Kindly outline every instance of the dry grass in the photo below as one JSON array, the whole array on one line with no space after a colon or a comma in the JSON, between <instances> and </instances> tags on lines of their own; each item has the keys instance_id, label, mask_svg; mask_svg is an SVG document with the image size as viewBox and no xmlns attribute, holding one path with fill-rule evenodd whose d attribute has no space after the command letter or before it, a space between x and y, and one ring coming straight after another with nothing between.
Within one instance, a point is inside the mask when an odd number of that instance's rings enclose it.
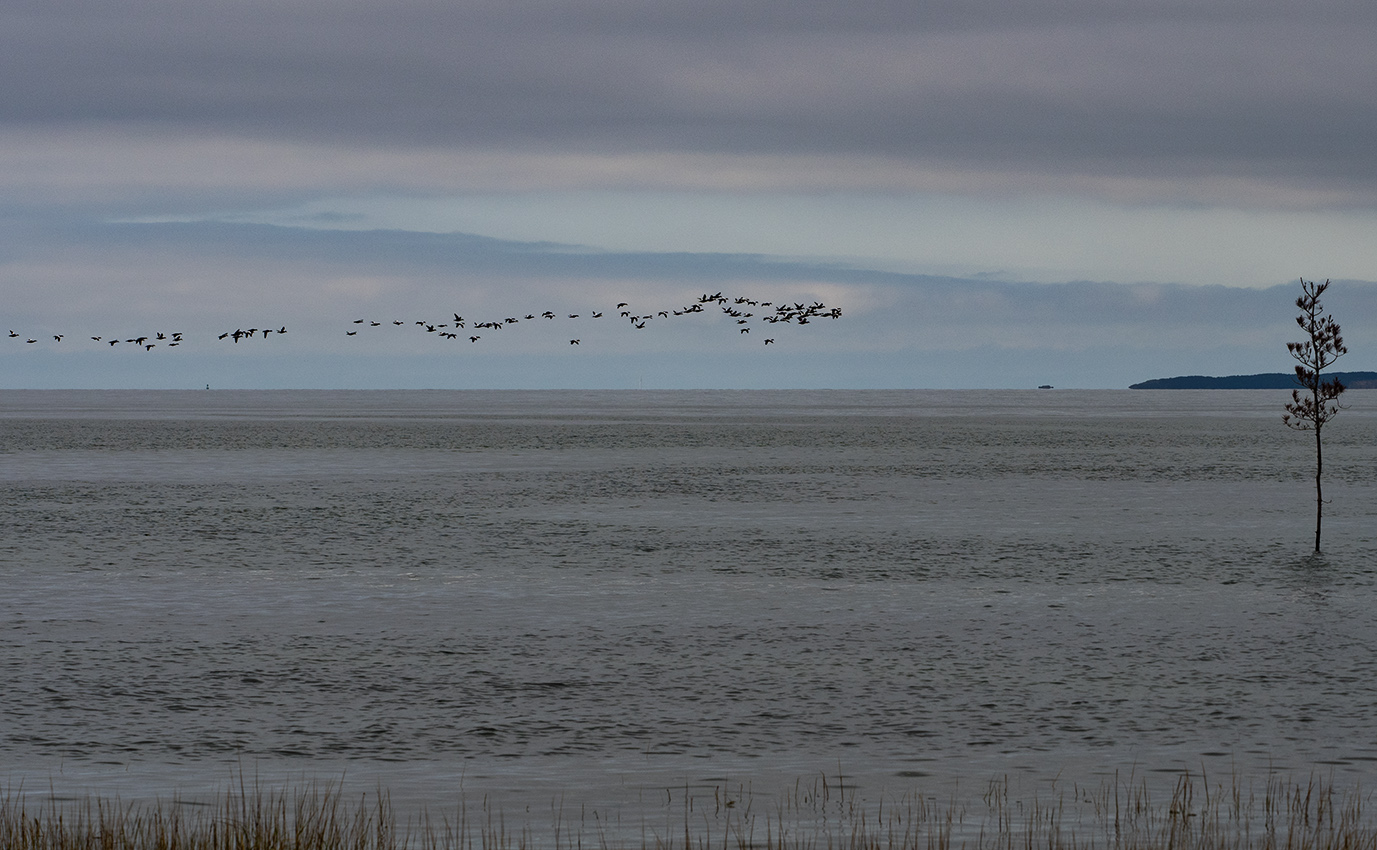
<instances>
[{"instance_id":1,"label":"dry grass","mask_svg":"<svg viewBox=\"0 0 1377 850\"><path fill-rule=\"evenodd\" d=\"M1189 775L1181 777L1167 800L1154 802L1145 783L1115 780L1092 789L1073 785L1025 800L1011 795L1008 781L992 781L978 803L947 802L913 792L868 803L843 782L822 777L797 784L765 811L746 787L666 791L664 804L627 829L624 821L584 809L572 820L556 805L544 830L528 822L509 828L499 808L485 800L472 811L463 802L452 817L421 816L400 824L385 791L348 801L335 786L278 791L240 786L209 805L177 800L142 806L95 798L78 804L49 802L33 807L19 793L0 796L0 850L536 850L611 850L616 847L667 850L1103 850L1377 850L1377 829L1362 815L1363 796L1314 778L1302 784L1271 778L1262 789L1250 789L1234 777L1228 785Z\"/></svg>"}]
</instances>

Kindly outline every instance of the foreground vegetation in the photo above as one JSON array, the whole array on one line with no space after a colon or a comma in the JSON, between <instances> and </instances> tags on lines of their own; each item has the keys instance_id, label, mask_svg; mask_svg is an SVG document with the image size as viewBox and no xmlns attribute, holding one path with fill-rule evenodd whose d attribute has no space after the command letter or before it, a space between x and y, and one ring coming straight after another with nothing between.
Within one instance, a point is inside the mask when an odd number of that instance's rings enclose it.
<instances>
[{"instance_id":1,"label":"foreground vegetation","mask_svg":"<svg viewBox=\"0 0 1377 850\"><path fill-rule=\"evenodd\" d=\"M1377 850L1377 831L1363 814L1364 797L1356 790L1342 791L1318 778L1301 783L1273 779L1260 789L1247 788L1235 777L1227 785L1188 775L1181 777L1169 797L1154 801L1145 783L1115 780L1094 789L1073 786L1023 800L1011 795L1008 781L992 781L977 803L945 802L914 792L867 803L846 785L825 777L797 784L765 811L746 788L666 789L664 805L629 827L625 820L582 809L574 819L554 805L548 825L510 824L487 799L473 809L462 803L452 816L399 820L385 792L347 799L333 786L276 791L241 786L212 803L175 800L146 805L123 805L113 800L29 803L21 793L0 796L0 850L456 850L593 850L601 848L652 848L656 850L976 850L1246 850Z\"/></svg>"}]
</instances>

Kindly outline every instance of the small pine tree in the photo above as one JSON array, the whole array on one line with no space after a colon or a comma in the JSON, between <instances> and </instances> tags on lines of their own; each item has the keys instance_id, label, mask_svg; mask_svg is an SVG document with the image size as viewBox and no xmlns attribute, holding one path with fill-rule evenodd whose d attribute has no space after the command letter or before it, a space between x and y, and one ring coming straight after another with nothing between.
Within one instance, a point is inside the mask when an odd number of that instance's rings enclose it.
<instances>
[{"instance_id":1,"label":"small pine tree","mask_svg":"<svg viewBox=\"0 0 1377 850\"><path fill-rule=\"evenodd\" d=\"M1315 553L1320 553L1323 507L1322 482L1323 460L1321 434L1323 426L1335 417L1341 408L1337 400L1346 388L1339 380L1324 381L1320 372L1348 352L1333 316L1324 315L1320 297L1330 285L1328 280L1319 285L1301 278L1302 294L1295 302L1301 313L1295 320L1309 339L1287 343L1287 350L1299 364L1295 367L1296 379L1302 389L1292 390L1292 401L1285 405L1284 423L1293 430L1314 431L1316 454L1315 482L1316 496Z\"/></svg>"}]
</instances>

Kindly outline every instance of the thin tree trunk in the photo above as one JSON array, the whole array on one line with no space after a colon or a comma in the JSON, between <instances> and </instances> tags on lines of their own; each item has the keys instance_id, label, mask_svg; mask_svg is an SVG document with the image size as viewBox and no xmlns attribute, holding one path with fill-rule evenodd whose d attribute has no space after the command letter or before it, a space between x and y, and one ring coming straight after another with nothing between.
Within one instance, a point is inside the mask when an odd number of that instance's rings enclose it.
<instances>
[{"instance_id":1,"label":"thin tree trunk","mask_svg":"<svg viewBox=\"0 0 1377 850\"><path fill-rule=\"evenodd\" d=\"M1320 553L1322 513L1323 502L1322 493L1322 444L1320 434L1320 427L1317 422L1315 429L1317 457L1315 481L1316 491L1316 501L1315 553Z\"/></svg>"}]
</instances>

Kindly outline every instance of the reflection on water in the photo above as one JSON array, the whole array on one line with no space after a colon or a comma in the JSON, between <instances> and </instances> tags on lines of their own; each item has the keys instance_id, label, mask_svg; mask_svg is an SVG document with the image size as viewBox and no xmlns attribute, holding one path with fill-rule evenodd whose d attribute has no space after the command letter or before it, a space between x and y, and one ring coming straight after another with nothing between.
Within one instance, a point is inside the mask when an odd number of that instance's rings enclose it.
<instances>
[{"instance_id":1,"label":"reflection on water","mask_svg":"<svg viewBox=\"0 0 1377 850\"><path fill-rule=\"evenodd\" d=\"M341 777L391 786L396 801L444 803L465 787L515 802L633 805L652 789L732 780L767 789L842 769L862 793L952 782L1094 780L1120 771L1171 778L1189 768L1252 776L1318 770L1370 784L1377 759L1375 405L1361 394L1331 429L1325 556L1311 558L1310 446L1279 425L1281 393L59 393L6 393L0 400L0 522L7 531L0 543L0 750L9 780L54 790L113 789L129 797L220 787L237 768L271 778Z\"/></svg>"}]
</instances>

